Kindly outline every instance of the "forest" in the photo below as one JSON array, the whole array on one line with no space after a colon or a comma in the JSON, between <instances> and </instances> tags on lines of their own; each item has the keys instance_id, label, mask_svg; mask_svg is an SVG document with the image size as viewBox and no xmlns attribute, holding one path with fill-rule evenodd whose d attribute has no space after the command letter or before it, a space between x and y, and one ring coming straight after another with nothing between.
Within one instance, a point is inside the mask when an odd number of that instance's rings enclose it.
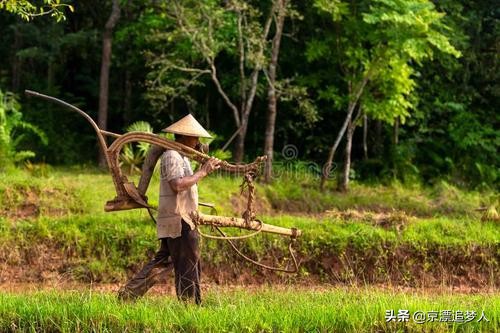
<instances>
[{"instance_id":1,"label":"forest","mask_svg":"<svg viewBox=\"0 0 500 333\"><path fill-rule=\"evenodd\" d=\"M295 161L306 161L319 178L330 178L345 190L350 179L371 182L416 182L432 184L441 179L466 188L494 188L498 186L498 79L499 71L498 9L494 1L334 1L176 1L167 4L160 1L74 1L71 11L63 6L64 20L45 15L26 20L5 10L1 10L0 87L2 94L2 168L12 161L18 164L26 160L57 165L97 163L96 139L90 128L82 126L77 116L56 110L49 104L24 97L24 89L30 89L60 98L78 106L98 121L101 127L121 134L136 121L147 122L155 133L187 113L195 115L216 136L211 146L239 163L262 154L273 156L266 168L266 180L270 177L273 161L279 165L293 157ZM16 155L16 151L32 151L37 155Z\"/></svg>"}]
</instances>

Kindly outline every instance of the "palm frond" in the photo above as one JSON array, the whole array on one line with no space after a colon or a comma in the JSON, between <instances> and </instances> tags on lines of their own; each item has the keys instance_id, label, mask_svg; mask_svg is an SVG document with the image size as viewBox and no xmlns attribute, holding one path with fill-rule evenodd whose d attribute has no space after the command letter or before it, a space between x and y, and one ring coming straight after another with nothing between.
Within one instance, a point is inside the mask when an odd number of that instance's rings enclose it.
<instances>
[{"instance_id":1,"label":"palm frond","mask_svg":"<svg viewBox=\"0 0 500 333\"><path fill-rule=\"evenodd\" d=\"M150 144L143 142L139 142L137 143L132 143L125 145L121 153L120 158L120 167L122 167L130 174L136 172L140 173L141 171L140 166L143 162L148 150L149 150ZM127 132L142 132L153 133L153 129L151 125L147 122L143 121L137 121L128 126L126 129Z\"/></svg>"}]
</instances>

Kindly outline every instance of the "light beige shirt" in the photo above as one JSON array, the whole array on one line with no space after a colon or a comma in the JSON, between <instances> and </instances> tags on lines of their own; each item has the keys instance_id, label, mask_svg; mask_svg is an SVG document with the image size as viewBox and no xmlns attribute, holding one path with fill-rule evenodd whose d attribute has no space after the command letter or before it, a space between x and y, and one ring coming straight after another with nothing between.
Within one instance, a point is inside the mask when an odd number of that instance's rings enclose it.
<instances>
[{"instance_id":1,"label":"light beige shirt","mask_svg":"<svg viewBox=\"0 0 500 333\"><path fill-rule=\"evenodd\" d=\"M177 193L172 188L169 182L174 179L192 175L193 172L188 159L182 156L175 150L166 150L161 157L160 186L160 193L157 224L157 234L158 238L170 237L176 238L181 236L181 219L189 224L192 229L196 228L189 215L190 212L198 209L198 191L196 183L188 189Z\"/></svg>"}]
</instances>

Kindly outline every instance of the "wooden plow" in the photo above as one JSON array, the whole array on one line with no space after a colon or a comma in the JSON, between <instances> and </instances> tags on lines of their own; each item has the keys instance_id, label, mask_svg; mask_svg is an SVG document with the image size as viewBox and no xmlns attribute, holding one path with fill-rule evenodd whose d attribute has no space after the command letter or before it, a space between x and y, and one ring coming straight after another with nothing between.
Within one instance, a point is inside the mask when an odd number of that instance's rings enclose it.
<instances>
[{"instance_id":1,"label":"wooden plow","mask_svg":"<svg viewBox=\"0 0 500 333\"><path fill-rule=\"evenodd\" d=\"M300 230L293 228L285 228L263 223L257 219L253 206L255 194L254 180L259 174L262 165L267 156L259 156L250 164L231 164L223 160L219 169L233 173L244 174L242 188L248 187L247 209L241 218L210 215L195 211L190 214L196 225L208 225L218 230L221 236L206 235L200 231L201 235L208 238L227 240L235 251L246 260L261 267L272 270L293 273L298 272L298 264L292 250L292 245L301 234ZM152 133L140 132L132 132L120 134L110 132L100 129L91 117L79 108L57 98L33 91L25 90L26 95L48 100L76 112L85 118L95 131L101 148L104 153L109 170L111 174L117 197L106 202L104 210L108 212L141 208L148 209L150 216L155 220L150 210L155 208L150 206L139 193L134 183L129 181L122 171L119 164L120 153L126 144L134 142L144 142L159 146L165 149L172 149L177 151L182 155L203 164L208 160L210 156L187 146ZM294 265L293 269L287 269L267 266L248 258L237 249L231 240L249 238L261 232L271 233L290 237L289 252ZM250 234L242 236L226 236L220 227L234 227L254 231ZM113 142L108 146L104 136L115 138Z\"/></svg>"}]
</instances>

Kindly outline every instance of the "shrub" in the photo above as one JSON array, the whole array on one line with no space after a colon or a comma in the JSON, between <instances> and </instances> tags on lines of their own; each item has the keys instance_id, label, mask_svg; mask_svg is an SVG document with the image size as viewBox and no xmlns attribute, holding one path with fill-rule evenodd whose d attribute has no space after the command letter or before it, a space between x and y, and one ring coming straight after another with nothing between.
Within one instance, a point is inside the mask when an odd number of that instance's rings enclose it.
<instances>
[{"instance_id":1,"label":"shrub","mask_svg":"<svg viewBox=\"0 0 500 333\"><path fill-rule=\"evenodd\" d=\"M35 156L35 153L29 150L18 150L19 146L23 139L26 131L30 131L37 135L42 140L43 144L47 144L47 139L44 133L34 125L22 120L22 114L20 110L20 105L15 94L8 92L4 92L0 89L0 168L4 168L10 165L27 159Z\"/></svg>"}]
</instances>

